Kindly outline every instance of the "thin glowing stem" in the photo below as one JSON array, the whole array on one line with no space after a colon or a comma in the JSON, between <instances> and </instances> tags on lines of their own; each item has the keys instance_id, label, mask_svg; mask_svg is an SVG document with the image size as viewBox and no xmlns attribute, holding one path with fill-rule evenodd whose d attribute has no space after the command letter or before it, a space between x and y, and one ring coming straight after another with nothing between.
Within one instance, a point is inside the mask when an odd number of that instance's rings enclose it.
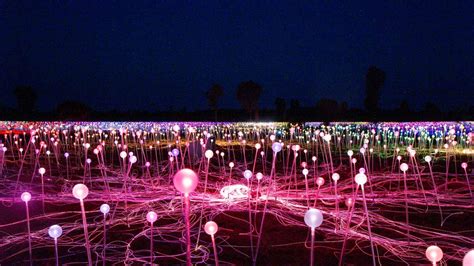
<instances>
[{"instance_id":1,"label":"thin glowing stem","mask_svg":"<svg viewBox=\"0 0 474 266\"><path fill-rule=\"evenodd\" d=\"M216 245L214 235L212 234L211 236L213 248L214 254L215 265L218 266L219 266L219 261L218 259Z\"/></svg>"},{"instance_id":2,"label":"thin glowing stem","mask_svg":"<svg viewBox=\"0 0 474 266\"><path fill-rule=\"evenodd\" d=\"M185 211L186 231L186 264L187 266L191 266L191 249L190 230L190 222L189 217L190 213L190 206L189 195L186 193L184 196L185 207Z\"/></svg>"},{"instance_id":3,"label":"thin glowing stem","mask_svg":"<svg viewBox=\"0 0 474 266\"><path fill-rule=\"evenodd\" d=\"M371 229L369 216L367 206L365 194L364 185L361 186L362 191L364 208L366 216L367 222L367 226L369 234L369 237L371 249L373 266L375 266L376 265L374 247L373 248L372 234Z\"/></svg>"},{"instance_id":4,"label":"thin glowing stem","mask_svg":"<svg viewBox=\"0 0 474 266\"><path fill-rule=\"evenodd\" d=\"M315 228L312 227L311 230L311 242L310 259L310 264L311 266L314 265L314 244L315 232Z\"/></svg>"},{"instance_id":5,"label":"thin glowing stem","mask_svg":"<svg viewBox=\"0 0 474 266\"><path fill-rule=\"evenodd\" d=\"M30 223L29 210L28 203L29 202L25 201L26 209L27 223L28 237L29 257L30 265L33 265L32 254L32 249L31 236Z\"/></svg>"},{"instance_id":6,"label":"thin glowing stem","mask_svg":"<svg viewBox=\"0 0 474 266\"><path fill-rule=\"evenodd\" d=\"M89 266L92 266L92 258L90 249L90 245L88 233L88 227L85 213L84 204L82 199L80 199L81 212L82 216L83 225L85 241L86 251L87 251L88 263Z\"/></svg>"},{"instance_id":7,"label":"thin glowing stem","mask_svg":"<svg viewBox=\"0 0 474 266\"><path fill-rule=\"evenodd\" d=\"M59 266L58 249L58 247L57 238L54 238L55 252L56 266Z\"/></svg>"}]
</instances>

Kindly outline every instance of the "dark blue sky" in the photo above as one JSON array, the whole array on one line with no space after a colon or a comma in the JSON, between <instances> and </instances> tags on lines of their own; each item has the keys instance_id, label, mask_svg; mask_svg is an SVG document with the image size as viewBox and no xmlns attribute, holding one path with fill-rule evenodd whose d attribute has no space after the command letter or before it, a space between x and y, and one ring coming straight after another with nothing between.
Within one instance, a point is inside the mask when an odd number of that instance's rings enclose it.
<instances>
[{"instance_id":1,"label":"dark blue sky","mask_svg":"<svg viewBox=\"0 0 474 266\"><path fill-rule=\"evenodd\" d=\"M326 97L348 102L351 107L362 107L364 95L364 77L369 65L375 65L386 71L387 79L381 97L382 107L394 108L404 99L419 109L427 101L433 101L445 110L474 104L474 1L218 1L85 1L81 0L7 1L0 0L0 104L14 106L13 88L18 84L31 84L38 92L40 110L52 110L57 103L66 99L75 99L86 102L97 110L128 109L167 110L171 105L180 110L184 105L190 110L207 108L204 92L215 82L222 84L226 90L220 106L238 107L235 92L238 82L251 79L263 85L264 91L260 101L261 107L273 107L275 96L299 99L303 105L314 105L319 98Z\"/></svg>"}]
</instances>

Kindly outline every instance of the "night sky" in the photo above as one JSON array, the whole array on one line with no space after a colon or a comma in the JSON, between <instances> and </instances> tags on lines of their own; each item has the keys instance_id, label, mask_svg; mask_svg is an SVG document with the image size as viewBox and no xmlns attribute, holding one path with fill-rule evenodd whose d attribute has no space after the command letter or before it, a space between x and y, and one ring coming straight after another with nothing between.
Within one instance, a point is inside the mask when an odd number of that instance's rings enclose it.
<instances>
[{"instance_id":1,"label":"night sky","mask_svg":"<svg viewBox=\"0 0 474 266\"><path fill-rule=\"evenodd\" d=\"M48 0L42 1L0 0L0 104L15 107L13 88L19 84L30 84L39 94L38 105L40 110L52 110L58 103L67 99L80 100L99 110L121 109L168 110L172 105L176 111L185 106L190 110L207 108L204 92L215 82L224 85L225 93L220 105L224 107L239 107L235 94L238 83L245 80L253 80L265 87L259 106L273 108L275 97L299 99L302 105L313 106L319 98L330 98L348 102L350 107L363 107L366 70L371 64L385 70L387 77L381 96L382 108L396 108L404 98L416 108L421 109L426 101L432 101L444 110L454 109L474 104L474 1L287 1L110 1Z\"/></svg>"}]
</instances>

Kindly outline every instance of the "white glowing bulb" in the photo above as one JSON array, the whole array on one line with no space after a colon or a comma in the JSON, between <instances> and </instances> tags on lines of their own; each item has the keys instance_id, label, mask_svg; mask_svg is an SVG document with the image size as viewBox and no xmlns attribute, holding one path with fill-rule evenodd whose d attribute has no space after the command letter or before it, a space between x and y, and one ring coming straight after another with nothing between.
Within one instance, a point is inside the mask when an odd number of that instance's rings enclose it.
<instances>
[{"instance_id":1,"label":"white glowing bulb","mask_svg":"<svg viewBox=\"0 0 474 266\"><path fill-rule=\"evenodd\" d=\"M217 232L218 228L217 224L216 223L212 221L208 221L205 225L204 228L205 232L209 235L213 235Z\"/></svg>"},{"instance_id":2,"label":"white glowing bulb","mask_svg":"<svg viewBox=\"0 0 474 266\"><path fill-rule=\"evenodd\" d=\"M400 166L400 170L404 172L406 172L408 169L408 165L406 163L402 163Z\"/></svg>"},{"instance_id":3,"label":"white glowing bulb","mask_svg":"<svg viewBox=\"0 0 474 266\"><path fill-rule=\"evenodd\" d=\"M441 249L437 246L433 245L427 248L425 254L428 260L434 263L440 261L443 257L443 253Z\"/></svg>"},{"instance_id":4,"label":"white glowing bulb","mask_svg":"<svg viewBox=\"0 0 474 266\"><path fill-rule=\"evenodd\" d=\"M82 200L88 196L89 191L87 187L83 184L76 184L73 188L73 192L72 190L73 196L77 199Z\"/></svg>"},{"instance_id":5,"label":"white glowing bulb","mask_svg":"<svg viewBox=\"0 0 474 266\"><path fill-rule=\"evenodd\" d=\"M428 163L430 163L432 159L431 156L427 155L428 156L425 156L424 160Z\"/></svg>"},{"instance_id":6,"label":"white glowing bulb","mask_svg":"<svg viewBox=\"0 0 474 266\"><path fill-rule=\"evenodd\" d=\"M338 181L340 179L340 175L338 173L334 173L332 174L332 178L334 181Z\"/></svg>"},{"instance_id":7,"label":"white glowing bulb","mask_svg":"<svg viewBox=\"0 0 474 266\"><path fill-rule=\"evenodd\" d=\"M132 164L133 164L137 162L137 157L136 156L132 156L129 158L129 162Z\"/></svg>"},{"instance_id":8,"label":"white glowing bulb","mask_svg":"<svg viewBox=\"0 0 474 266\"><path fill-rule=\"evenodd\" d=\"M245 170L243 174L245 176L243 177L247 179L247 180L251 178L253 174L252 173L250 170Z\"/></svg>"},{"instance_id":9,"label":"white glowing bulb","mask_svg":"<svg viewBox=\"0 0 474 266\"><path fill-rule=\"evenodd\" d=\"M41 168L43 167L39 168L38 172L39 172L40 175L44 175L46 171L45 168Z\"/></svg>"},{"instance_id":10,"label":"white glowing bulb","mask_svg":"<svg viewBox=\"0 0 474 266\"><path fill-rule=\"evenodd\" d=\"M272 144L272 150L275 152L273 153L277 153L281 151L282 147L282 145L278 142L276 142Z\"/></svg>"},{"instance_id":11,"label":"white glowing bulb","mask_svg":"<svg viewBox=\"0 0 474 266\"><path fill-rule=\"evenodd\" d=\"M467 163L465 162L464 161L461 165L462 168L465 169L467 168Z\"/></svg>"},{"instance_id":12,"label":"white glowing bulb","mask_svg":"<svg viewBox=\"0 0 474 266\"><path fill-rule=\"evenodd\" d=\"M468 252L467 252L463 259L463 263L462 266L473 266L474 264L474 249L472 249Z\"/></svg>"},{"instance_id":13,"label":"white glowing bulb","mask_svg":"<svg viewBox=\"0 0 474 266\"><path fill-rule=\"evenodd\" d=\"M147 213L146 217L147 221L153 224L157 219L158 216L156 212L152 211L151 211Z\"/></svg>"},{"instance_id":14,"label":"white glowing bulb","mask_svg":"<svg viewBox=\"0 0 474 266\"><path fill-rule=\"evenodd\" d=\"M367 177L364 173L360 173L355 176L355 182L359 185L364 185L367 181Z\"/></svg>"},{"instance_id":15,"label":"white glowing bulb","mask_svg":"<svg viewBox=\"0 0 474 266\"><path fill-rule=\"evenodd\" d=\"M348 150L347 153L349 157L352 157L353 155L353 151L352 150Z\"/></svg>"},{"instance_id":16,"label":"white glowing bulb","mask_svg":"<svg viewBox=\"0 0 474 266\"><path fill-rule=\"evenodd\" d=\"M234 167L234 163L232 162L230 162L229 165L230 168L233 168Z\"/></svg>"},{"instance_id":17,"label":"white glowing bulb","mask_svg":"<svg viewBox=\"0 0 474 266\"><path fill-rule=\"evenodd\" d=\"M313 229L318 227L322 224L323 220L323 216L321 211L320 210L312 208L305 212L304 220L307 226L312 228Z\"/></svg>"},{"instance_id":18,"label":"white glowing bulb","mask_svg":"<svg viewBox=\"0 0 474 266\"><path fill-rule=\"evenodd\" d=\"M62 230L61 226L57 225L53 225L49 227L48 232L48 233L50 237L55 239L59 238L62 234Z\"/></svg>"},{"instance_id":19,"label":"white glowing bulb","mask_svg":"<svg viewBox=\"0 0 474 266\"><path fill-rule=\"evenodd\" d=\"M211 159L213 157L214 153L213 154L212 150L208 150L205 152L205 156L207 159Z\"/></svg>"},{"instance_id":20,"label":"white glowing bulb","mask_svg":"<svg viewBox=\"0 0 474 266\"><path fill-rule=\"evenodd\" d=\"M261 180L263 178L263 174L259 172L256 174L256 176L257 180Z\"/></svg>"},{"instance_id":21,"label":"white glowing bulb","mask_svg":"<svg viewBox=\"0 0 474 266\"><path fill-rule=\"evenodd\" d=\"M302 172L304 176L307 176L309 172L308 169L303 169Z\"/></svg>"},{"instance_id":22,"label":"white glowing bulb","mask_svg":"<svg viewBox=\"0 0 474 266\"><path fill-rule=\"evenodd\" d=\"M107 204L105 203L100 206L100 210L104 215L108 213L110 210L110 206Z\"/></svg>"},{"instance_id":23,"label":"white glowing bulb","mask_svg":"<svg viewBox=\"0 0 474 266\"><path fill-rule=\"evenodd\" d=\"M123 159L125 159L127 157L127 153L124 151L123 151L120 153L120 157Z\"/></svg>"},{"instance_id":24,"label":"white glowing bulb","mask_svg":"<svg viewBox=\"0 0 474 266\"><path fill-rule=\"evenodd\" d=\"M25 202L27 202L31 200L31 194L28 192L23 192L21 195L21 200Z\"/></svg>"}]
</instances>

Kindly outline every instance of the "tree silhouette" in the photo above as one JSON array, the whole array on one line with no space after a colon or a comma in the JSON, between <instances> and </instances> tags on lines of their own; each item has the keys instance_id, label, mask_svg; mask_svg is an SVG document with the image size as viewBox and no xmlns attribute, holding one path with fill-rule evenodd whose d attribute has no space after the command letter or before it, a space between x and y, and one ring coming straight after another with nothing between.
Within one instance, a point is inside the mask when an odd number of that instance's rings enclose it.
<instances>
[{"instance_id":1,"label":"tree silhouette","mask_svg":"<svg viewBox=\"0 0 474 266\"><path fill-rule=\"evenodd\" d=\"M90 107L83 103L78 101L70 100L66 100L58 105L56 109L57 114L59 118L59 119L66 120L74 120L78 121L82 120L86 120L89 118L90 114L92 111Z\"/></svg>"},{"instance_id":2,"label":"tree silhouette","mask_svg":"<svg viewBox=\"0 0 474 266\"><path fill-rule=\"evenodd\" d=\"M31 86L17 86L14 91L15 96L17 100L17 105L18 111L25 115L25 114L30 115L34 112L36 104L37 99L37 95L35 91L33 90Z\"/></svg>"},{"instance_id":3,"label":"tree silhouette","mask_svg":"<svg viewBox=\"0 0 474 266\"><path fill-rule=\"evenodd\" d=\"M255 119L258 120L258 103L263 87L257 83L253 81L249 80L250 81L245 81L240 83L237 88L237 94L236 92L237 99L241 105L243 109L244 109L251 114L255 111Z\"/></svg>"},{"instance_id":4,"label":"tree silhouette","mask_svg":"<svg viewBox=\"0 0 474 266\"><path fill-rule=\"evenodd\" d=\"M378 106L380 95L380 91L384 84L386 76L384 71L374 66L370 66L368 70L366 76L366 97L364 103L366 110L375 117L378 110Z\"/></svg>"},{"instance_id":5,"label":"tree silhouette","mask_svg":"<svg viewBox=\"0 0 474 266\"><path fill-rule=\"evenodd\" d=\"M280 120L285 120L286 102L283 98L279 97L278 96L275 100L275 106L277 117Z\"/></svg>"},{"instance_id":6,"label":"tree silhouette","mask_svg":"<svg viewBox=\"0 0 474 266\"><path fill-rule=\"evenodd\" d=\"M217 116L218 102L219 98L223 96L223 88L221 85L217 84L213 84L208 90L206 93L206 95L209 107L214 111L215 122L216 120L217 122Z\"/></svg>"}]
</instances>

